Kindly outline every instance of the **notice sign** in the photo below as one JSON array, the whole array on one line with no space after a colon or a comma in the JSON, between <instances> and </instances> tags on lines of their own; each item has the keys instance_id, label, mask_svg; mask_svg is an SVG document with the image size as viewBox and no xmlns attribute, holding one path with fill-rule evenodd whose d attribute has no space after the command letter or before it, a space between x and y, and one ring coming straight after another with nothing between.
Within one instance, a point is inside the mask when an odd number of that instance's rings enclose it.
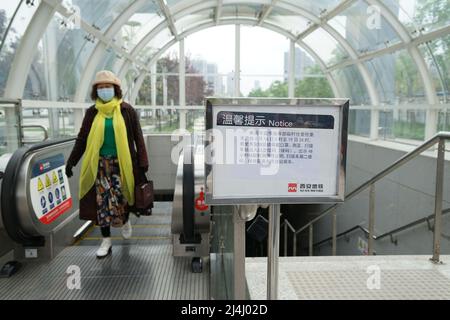
<instances>
[{"instance_id":1,"label":"notice sign","mask_svg":"<svg viewBox=\"0 0 450 320\"><path fill-rule=\"evenodd\" d=\"M337 102L320 100L320 104L315 104L314 100L292 105L292 99L270 100L263 100L252 105L245 99L232 99L234 103L227 104L227 99L211 99L207 105L207 145L204 152L210 151L211 157L206 165L207 185L206 204L253 203L319 203L343 201L345 169L346 135L348 102L340 100Z\"/></svg>"},{"instance_id":2,"label":"notice sign","mask_svg":"<svg viewBox=\"0 0 450 320\"><path fill-rule=\"evenodd\" d=\"M44 224L50 224L72 207L72 200L68 181L65 175L65 163L63 154L59 154L52 157L38 161L33 165L31 178L29 186L33 209L38 219Z\"/></svg>"}]
</instances>

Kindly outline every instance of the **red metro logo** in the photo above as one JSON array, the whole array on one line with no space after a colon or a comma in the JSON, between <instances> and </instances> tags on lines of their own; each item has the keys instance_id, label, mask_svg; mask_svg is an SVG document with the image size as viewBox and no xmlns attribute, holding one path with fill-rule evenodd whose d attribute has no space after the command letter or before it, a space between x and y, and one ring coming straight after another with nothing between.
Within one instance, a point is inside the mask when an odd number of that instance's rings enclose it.
<instances>
[{"instance_id":1,"label":"red metro logo","mask_svg":"<svg viewBox=\"0 0 450 320\"><path fill-rule=\"evenodd\" d=\"M297 192L297 183L288 183L288 192Z\"/></svg>"},{"instance_id":2,"label":"red metro logo","mask_svg":"<svg viewBox=\"0 0 450 320\"><path fill-rule=\"evenodd\" d=\"M205 204L205 201L203 188L202 187L199 195L200 196L195 199L195 209L197 209L199 211L205 211L208 209L208 205Z\"/></svg>"}]
</instances>

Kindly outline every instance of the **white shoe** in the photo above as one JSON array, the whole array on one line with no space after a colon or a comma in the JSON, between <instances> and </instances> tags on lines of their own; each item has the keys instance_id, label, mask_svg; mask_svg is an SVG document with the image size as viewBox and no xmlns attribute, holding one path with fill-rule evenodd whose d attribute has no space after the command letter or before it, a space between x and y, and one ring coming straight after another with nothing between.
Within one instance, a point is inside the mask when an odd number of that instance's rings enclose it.
<instances>
[{"instance_id":1,"label":"white shoe","mask_svg":"<svg viewBox=\"0 0 450 320\"><path fill-rule=\"evenodd\" d=\"M129 219L127 222L127 223L122 226L122 237L125 239L130 239L132 235L132 227Z\"/></svg>"},{"instance_id":2,"label":"white shoe","mask_svg":"<svg viewBox=\"0 0 450 320\"><path fill-rule=\"evenodd\" d=\"M109 255L112 251L112 247L111 238L109 237L103 239L99 249L96 251L97 258L103 258Z\"/></svg>"}]
</instances>

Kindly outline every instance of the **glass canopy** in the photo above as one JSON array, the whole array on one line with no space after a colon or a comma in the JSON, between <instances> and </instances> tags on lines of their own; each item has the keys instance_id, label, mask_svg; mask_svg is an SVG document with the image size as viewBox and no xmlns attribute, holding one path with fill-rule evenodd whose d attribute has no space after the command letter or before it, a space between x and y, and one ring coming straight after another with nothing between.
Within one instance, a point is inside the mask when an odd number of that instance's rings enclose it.
<instances>
[{"instance_id":1,"label":"glass canopy","mask_svg":"<svg viewBox=\"0 0 450 320\"><path fill-rule=\"evenodd\" d=\"M123 91L133 93L136 98L141 86L148 84L151 66L182 39L202 30L221 25L243 25L268 29L295 43L303 54L314 60L307 67L320 73L329 84L335 96L349 97L353 105L376 106L387 106L424 104L428 106L449 102L450 92L449 65L450 1L446 0L254 0L98 0L47 0L23 1L1 1L0 10L0 96L39 100L89 102L89 84L97 70L108 68L118 73L127 87ZM288 82L281 74L277 82ZM228 76L216 74L216 78ZM179 72L178 67L171 68ZM26 77L17 76L26 73Z\"/></svg>"}]
</instances>

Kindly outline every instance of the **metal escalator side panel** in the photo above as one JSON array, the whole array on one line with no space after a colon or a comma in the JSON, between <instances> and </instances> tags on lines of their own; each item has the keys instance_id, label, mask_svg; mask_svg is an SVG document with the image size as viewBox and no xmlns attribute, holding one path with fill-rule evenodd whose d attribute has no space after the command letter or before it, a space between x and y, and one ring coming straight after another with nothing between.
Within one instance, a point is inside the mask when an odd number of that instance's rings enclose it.
<instances>
[{"instance_id":1,"label":"metal escalator side panel","mask_svg":"<svg viewBox=\"0 0 450 320\"><path fill-rule=\"evenodd\" d=\"M16 201L16 185L23 159L28 151L28 147L22 147L13 154L6 168L2 182L1 194L2 218L4 227L9 237L15 242L26 245L41 246L44 244L44 237L40 236L33 236L26 233L21 226L17 212Z\"/></svg>"},{"instance_id":2,"label":"metal escalator side panel","mask_svg":"<svg viewBox=\"0 0 450 320\"><path fill-rule=\"evenodd\" d=\"M8 153L1 156L0 157L0 196L1 194L1 188L4 175L5 170L6 172L6 167L12 155L13 154ZM0 202L0 230L3 230L4 228L3 220L2 215L2 207ZM1 202L1 198L0 200Z\"/></svg>"},{"instance_id":3,"label":"metal escalator side panel","mask_svg":"<svg viewBox=\"0 0 450 320\"><path fill-rule=\"evenodd\" d=\"M39 246L44 244L44 237L56 231L74 218L78 211L77 205L74 201L75 206L70 201L70 206L67 212L56 217L48 223L44 223L41 221L31 198L35 193L30 192L31 186L32 169L41 161L56 156L60 157L64 163L73 145L74 138L49 141L28 147L24 147L17 150L13 155L8 165L3 183L3 187L7 184L8 190L2 189L2 204L3 220L7 231L9 235L14 241L24 245L30 245ZM71 184L73 195L78 191L78 185L74 180ZM64 173L63 179L65 183L69 184ZM70 186L66 187L69 191Z\"/></svg>"},{"instance_id":4,"label":"metal escalator side panel","mask_svg":"<svg viewBox=\"0 0 450 320\"><path fill-rule=\"evenodd\" d=\"M194 180L193 157L193 151L191 146L184 148L183 179L183 225L182 242L195 242L194 212Z\"/></svg>"}]
</instances>

